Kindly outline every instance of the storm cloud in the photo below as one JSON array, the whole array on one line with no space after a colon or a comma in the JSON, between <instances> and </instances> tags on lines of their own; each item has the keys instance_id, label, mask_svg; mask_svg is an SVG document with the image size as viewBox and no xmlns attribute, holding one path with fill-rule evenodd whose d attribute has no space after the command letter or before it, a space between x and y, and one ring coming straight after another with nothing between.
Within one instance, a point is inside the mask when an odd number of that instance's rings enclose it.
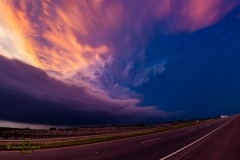
<instances>
[{"instance_id":1,"label":"storm cloud","mask_svg":"<svg viewBox=\"0 0 240 160\"><path fill-rule=\"evenodd\" d=\"M239 0L183 0L179 1L171 0L84 0L35 1L27 0L1 0L0 5L0 72L1 114L0 119L26 123L63 124L86 124L135 121L154 118L159 119L181 115L189 118L201 110L202 116L207 116L208 108L210 108L209 117L220 113L219 107L225 112L224 107L231 101L216 101L222 97L219 93L232 92L238 94L237 83L230 83L233 79L238 81L237 70L240 66L235 63L238 58L239 47ZM235 98L232 102L237 102L232 106L237 106L238 102ZM216 96L212 99L209 93ZM216 89L208 90L212 86ZM224 78L229 77L229 81ZM60 119L66 117L64 121Z\"/></svg>"},{"instance_id":2,"label":"storm cloud","mask_svg":"<svg viewBox=\"0 0 240 160\"><path fill-rule=\"evenodd\" d=\"M168 113L158 110L153 106L142 106L137 107L137 105L141 100L141 96L135 95L135 98L123 99L114 99L102 94L97 93L83 86L82 87L68 84L60 81L48 76L45 72L32 66L23 63L17 60L9 60L3 57L0 57L1 66L0 70L1 104L1 119L8 120L37 123L53 123L65 125L70 123L83 124L106 123L120 121L124 117L130 121L136 119L150 116L156 117L167 116Z\"/></svg>"}]
</instances>

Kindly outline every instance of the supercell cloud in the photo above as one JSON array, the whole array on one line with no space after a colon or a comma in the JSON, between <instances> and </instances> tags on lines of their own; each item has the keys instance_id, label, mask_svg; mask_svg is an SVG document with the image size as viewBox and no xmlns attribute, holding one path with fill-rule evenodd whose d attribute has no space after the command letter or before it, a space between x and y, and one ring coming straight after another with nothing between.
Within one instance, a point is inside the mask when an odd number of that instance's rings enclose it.
<instances>
[{"instance_id":1,"label":"supercell cloud","mask_svg":"<svg viewBox=\"0 0 240 160\"><path fill-rule=\"evenodd\" d=\"M158 49L159 53L149 51L149 43L155 39L156 35L164 36L169 35L173 36L185 33L194 33L215 25L222 21L226 16L239 6L239 0L183 0L179 1L171 0L100 0L64 0L60 1L48 0L37 1L27 0L0 0L0 59L1 63L0 74L0 85L3 89L1 94L6 91L17 92L21 98L21 93L30 98L44 101L59 104L68 115L72 115L76 111L73 116L82 121L90 121L89 119L108 117L117 121L121 119L134 119L152 117L157 118L166 117L180 113L181 108L168 112L161 109L161 104L145 105L143 101L146 95L135 90L149 83L153 78L167 73L167 66L171 64L171 60L166 53L171 51L164 51ZM30 120L18 118L14 119L10 111L5 116L1 115L0 119L18 121L40 123L54 123L58 120L44 121L40 118L45 106L37 105L40 115ZM57 105L47 106L53 108L47 112L60 117L65 115L58 111ZM12 107L7 101L2 108L3 111ZM96 112L103 113L102 117L96 116ZM21 109L32 110L30 106ZM159 41L155 47L162 46ZM23 104L30 104L27 100Z\"/></svg>"}]
</instances>

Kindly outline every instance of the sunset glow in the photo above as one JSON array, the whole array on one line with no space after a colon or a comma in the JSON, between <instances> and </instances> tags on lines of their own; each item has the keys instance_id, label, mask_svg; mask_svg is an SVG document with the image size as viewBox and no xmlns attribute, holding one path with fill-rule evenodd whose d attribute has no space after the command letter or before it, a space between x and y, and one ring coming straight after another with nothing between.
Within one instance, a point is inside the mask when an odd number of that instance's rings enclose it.
<instances>
[{"instance_id":1,"label":"sunset glow","mask_svg":"<svg viewBox=\"0 0 240 160\"><path fill-rule=\"evenodd\" d=\"M206 61L206 57L214 56L216 52L220 52L218 46L223 46L233 39L230 33L218 39L218 34L225 33L228 22L228 16L232 16L240 5L240 0L183 0L179 1L173 0L133 0L129 1L121 0L43 0L39 1L29 0L0 0L0 51L2 70L2 85L9 90L13 88L37 98L41 98L55 103L59 101L70 108L82 111L100 111L113 115L124 116L136 115L140 117L150 116L157 117L166 117L183 113L183 109L179 108L173 109L171 105L175 102L173 93L182 91L184 87L177 87L177 83L172 83L176 90L169 93L170 100L164 103L155 98L156 102L144 101L147 95L146 88L155 91L155 87L148 83L154 83L158 86L156 90L156 96L162 92L171 92L166 83L173 79L178 80L180 75L192 77L193 73L189 68L185 69L186 74L176 74L176 79L168 72L174 72L181 69L181 65L186 64L196 65L195 70L200 62ZM217 27L220 23L223 27L212 31L211 28ZM238 48L234 41L229 48ZM211 34L212 39L203 35ZM178 84L182 85L185 83L179 80ZM190 57L187 61L184 57ZM181 105L180 101L176 106Z\"/></svg>"}]
</instances>

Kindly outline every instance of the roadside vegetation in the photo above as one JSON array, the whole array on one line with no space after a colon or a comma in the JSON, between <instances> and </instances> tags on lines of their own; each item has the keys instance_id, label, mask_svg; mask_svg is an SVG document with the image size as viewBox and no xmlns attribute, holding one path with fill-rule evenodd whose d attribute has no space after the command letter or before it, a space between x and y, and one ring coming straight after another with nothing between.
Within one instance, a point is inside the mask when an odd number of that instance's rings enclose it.
<instances>
[{"instance_id":1,"label":"roadside vegetation","mask_svg":"<svg viewBox=\"0 0 240 160\"><path fill-rule=\"evenodd\" d=\"M24 138L30 139L33 144L40 146L40 149L60 147L89 144L114 140L133 137L162 132L186 127L200 124L215 120L218 118L212 118L210 119L202 119L180 120L175 122L171 121L163 124L155 123L156 124L141 123L125 126L120 126L115 124L109 125L111 126L85 127L74 128L62 129L51 128L48 130L42 130L22 129L0 128L0 150L10 150L6 147L9 145L21 145Z\"/></svg>"}]
</instances>

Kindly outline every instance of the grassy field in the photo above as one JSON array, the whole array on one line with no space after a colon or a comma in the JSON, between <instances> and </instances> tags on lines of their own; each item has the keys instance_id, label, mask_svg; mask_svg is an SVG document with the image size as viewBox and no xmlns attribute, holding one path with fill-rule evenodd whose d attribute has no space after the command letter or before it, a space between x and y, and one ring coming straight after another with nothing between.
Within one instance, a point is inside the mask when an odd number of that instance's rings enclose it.
<instances>
[{"instance_id":1,"label":"grassy field","mask_svg":"<svg viewBox=\"0 0 240 160\"><path fill-rule=\"evenodd\" d=\"M176 124L172 125L158 127L149 129L145 129L134 131L122 132L118 133L106 134L87 136L78 137L70 138L54 138L47 140L37 140L31 139L32 146L38 146L39 149L53 148L60 147L72 146L77 145L81 145L95 143L108 141L120 139L133 137L150 134L162 132L186 127L201 124L214 120L216 119L213 119L209 120L204 120L199 122L183 123ZM14 146L21 146L22 144L22 140L14 141L9 140L3 141L0 140L0 150L6 150L4 151L11 150L20 150L17 147L9 149L9 145Z\"/></svg>"}]
</instances>

